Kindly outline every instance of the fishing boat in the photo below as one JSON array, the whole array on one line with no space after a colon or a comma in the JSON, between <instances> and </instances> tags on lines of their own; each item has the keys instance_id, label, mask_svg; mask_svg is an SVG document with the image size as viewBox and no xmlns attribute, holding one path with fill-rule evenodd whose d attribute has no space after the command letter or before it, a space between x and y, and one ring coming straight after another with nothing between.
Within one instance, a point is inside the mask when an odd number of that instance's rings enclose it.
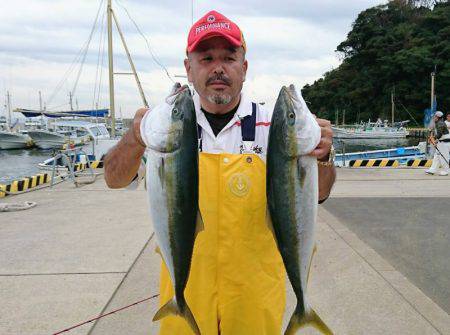
<instances>
[{"instance_id":1,"label":"fishing boat","mask_svg":"<svg viewBox=\"0 0 450 335\"><path fill-rule=\"evenodd\" d=\"M0 149L6 150L11 149L20 149L27 148L33 146L33 141L27 133L16 132L5 130L0 130Z\"/></svg>"},{"instance_id":2,"label":"fishing boat","mask_svg":"<svg viewBox=\"0 0 450 335\"><path fill-rule=\"evenodd\" d=\"M101 123L93 123L85 121L75 120L66 120L64 121L59 121L55 122L45 130L29 130L28 134L32 139L37 147L41 149L61 149L71 147L84 145L92 140L105 139L109 139L110 137L105 125Z\"/></svg>"},{"instance_id":3,"label":"fishing boat","mask_svg":"<svg viewBox=\"0 0 450 335\"><path fill-rule=\"evenodd\" d=\"M387 120L383 121L379 120L376 122L369 122L354 126L348 127L342 127L332 126L334 138L345 139L380 139L387 138L385 139L398 138L406 138L409 134L408 130L405 127L406 123L410 121L405 121L396 123L392 126L388 124Z\"/></svg>"}]
</instances>

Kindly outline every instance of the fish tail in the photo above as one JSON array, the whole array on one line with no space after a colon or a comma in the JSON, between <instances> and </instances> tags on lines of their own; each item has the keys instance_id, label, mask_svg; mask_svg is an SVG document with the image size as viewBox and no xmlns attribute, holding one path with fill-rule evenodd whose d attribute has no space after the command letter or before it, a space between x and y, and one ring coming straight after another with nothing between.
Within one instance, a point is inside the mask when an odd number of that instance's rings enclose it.
<instances>
[{"instance_id":1,"label":"fish tail","mask_svg":"<svg viewBox=\"0 0 450 335\"><path fill-rule=\"evenodd\" d=\"M333 335L333 333L330 329L322 320L315 311L310 307L306 313L298 313L298 308L294 313L291 318L284 334L287 335L296 335L297 330L310 326L315 328L325 335Z\"/></svg>"},{"instance_id":2,"label":"fish tail","mask_svg":"<svg viewBox=\"0 0 450 335\"><path fill-rule=\"evenodd\" d=\"M158 310L153 318L153 321L157 321L167 316L171 315L175 315L183 317L187 322L193 331L195 335L201 335L200 330L190 309L187 304L184 304L183 310L181 310L175 298L169 301Z\"/></svg>"}]
</instances>

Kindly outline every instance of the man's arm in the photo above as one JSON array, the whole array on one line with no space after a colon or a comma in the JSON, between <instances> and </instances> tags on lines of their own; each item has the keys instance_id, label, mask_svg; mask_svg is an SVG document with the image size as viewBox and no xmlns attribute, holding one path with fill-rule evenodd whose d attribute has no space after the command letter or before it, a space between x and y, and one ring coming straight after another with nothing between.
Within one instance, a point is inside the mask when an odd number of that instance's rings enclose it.
<instances>
[{"instance_id":1,"label":"man's arm","mask_svg":"<svg viewBox=\"0 0 450 335\"><path fill-rule=\"evenodd\" d=\"M321 139L319 144L315 150L310 154L316 157L320 161L328 161L329 156L332 144L333 133L331 127L330 121L322 119L316 119L321 129ZM319 163L318 167L319 181L319 203L324 201L328 198L336 178L336 171L334 165L329 166L325 166Z\"/></svg>"},{"instance_id":2,"label":"man's arm","mask_svg":"<svg viewBox=\"0 0 450 335\"><path fill-rule=\"evenodd\" d=\"M141 163L141 159L145 151L145 145L140 135L140 125L141 121L148 109L142 108L137 111L134 117L132 126L125 134L122 138L107 154L104 159L104 174L107 185L111 188L122 188L128 186L135 177Z\"/></svg>"}]
</instances>

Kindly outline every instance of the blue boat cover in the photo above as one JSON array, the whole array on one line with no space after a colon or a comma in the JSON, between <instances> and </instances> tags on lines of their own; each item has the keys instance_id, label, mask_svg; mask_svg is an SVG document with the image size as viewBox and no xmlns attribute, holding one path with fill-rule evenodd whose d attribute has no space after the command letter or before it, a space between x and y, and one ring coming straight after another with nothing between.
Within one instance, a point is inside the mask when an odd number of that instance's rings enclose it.
<instances>
[{"instance_id":1,"label":"blue boat cover","mask_svg":"<svg viewBox=\"0 0 450 335\"><path fill-rule=\"evenodd\" d=\"M68 117L72 116L91 117L104 117L109 115L109 109L86 110L64 111L53 112L47 111L40 111L24 109L17 109L14 111L22 113L26 117L35 117L43 115L47 117L54 118Z\"/></svg>"}]
</instances>

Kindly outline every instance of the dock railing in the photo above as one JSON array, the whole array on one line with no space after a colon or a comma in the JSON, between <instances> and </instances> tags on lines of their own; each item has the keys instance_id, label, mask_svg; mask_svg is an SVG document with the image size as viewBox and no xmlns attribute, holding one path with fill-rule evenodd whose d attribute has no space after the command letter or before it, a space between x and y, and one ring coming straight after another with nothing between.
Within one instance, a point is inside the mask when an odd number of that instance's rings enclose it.
<instances>
[{"instance_id":1,"label":"dock railing","mask_svg":"<svg viewBox=\"0 0 450 335\"><path fill-rule=\"evenodd\" d=\"M52 170L51 178L50 183L50 188L55 184L56 170L56 164L59 159L61 159L63 163L69 169L68 173L69 177L73 182L76 187L78 187L79 183L76 178L78 176L82 174L85 175L84 169L75 169L77 157L85 157L86 161L86 165L89 172L88 176L93 178L89 181L82 184L92 183L96 180L96 175L91 165L91 160L90 162L89 155L81 148L70 148L72 149L67 149L54 152Z\"/></svg>"}]
</instances>

